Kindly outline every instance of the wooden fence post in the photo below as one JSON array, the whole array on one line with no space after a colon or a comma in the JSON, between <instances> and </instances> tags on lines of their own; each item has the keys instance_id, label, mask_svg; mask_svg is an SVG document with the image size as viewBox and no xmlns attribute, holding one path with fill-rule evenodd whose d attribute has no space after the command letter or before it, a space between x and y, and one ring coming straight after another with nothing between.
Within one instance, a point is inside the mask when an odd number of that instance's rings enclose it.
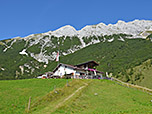
<instances>
[{"instance_id":1,"label":"wooden fence post","mask_svg":"<svg viewBox=\"0 0 152 114\"><path fill-rule=\"evenodd\" d=\"M31 100L31 97L29 97L28 108L28 113L30 109Z\"/></svg>"}]
</instances>

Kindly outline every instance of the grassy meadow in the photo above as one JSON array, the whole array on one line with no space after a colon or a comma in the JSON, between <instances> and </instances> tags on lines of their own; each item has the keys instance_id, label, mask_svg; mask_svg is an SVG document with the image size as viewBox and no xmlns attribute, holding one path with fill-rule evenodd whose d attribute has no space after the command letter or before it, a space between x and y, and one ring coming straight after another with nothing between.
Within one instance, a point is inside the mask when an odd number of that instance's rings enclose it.
<instances>
[{"instance_id":1,"label":"grassy meadow","mask_svg":"<svg viewBox=\"0 0 152 114\"><path fill-rule=\"evenodd\" d=\"M54 86L56 86L56 88L62 87L66 82L68 80L60 80L56 79L54 80L50 80L44 79L46 80L36 79L27 79L25 80L10 80L0 81L0 114L21 114L26 111L25 110L28 104L29 98L30 96L31 98L31 103L38 100L39 99L46 94L54 89Z\"/></svg>"},{"instance_id":2,"label":"grassy meadow","mask_svg":"<svg viewBox=\"0 0 152 114\"><path fill-rule=\"evenodd\" d=\"M44 80L38 79L31 79L27 80L18 80L4 81L0 81L0 114L18 114L27 113L28 101L31 95L31 105L29 113L34 114L72 114L70 113L79 114L109 114L107 113L114 114L152 114L152 96L142 91L136 89L130 88L125 87L120 85L115 82L108 80L80 80L72 79L74 80L54 79L49 79ZM56 89L53 87L56 86Z\"/></svg>"},{"instance_id":3,"label":"grassy meadow","mask_svg":"<svg viewBox=\"0 0 152 114\"><path fill-rule=\"evenodd\" d=\"M86 88L85 88L79 93L74 97L63 105L61 106L52 113L52 114L61 113L67 114L71 113L80 114L109 114L107 113L114 114L148 114L152 113L152 102L149 100L152 100L152 96L148 95L148 94L138 90L130 88L124 87L113 82L105 80L92 80ZM48 113L48 114L50 113L44 110L41 112Z\"/></svg>"}]
</instances>

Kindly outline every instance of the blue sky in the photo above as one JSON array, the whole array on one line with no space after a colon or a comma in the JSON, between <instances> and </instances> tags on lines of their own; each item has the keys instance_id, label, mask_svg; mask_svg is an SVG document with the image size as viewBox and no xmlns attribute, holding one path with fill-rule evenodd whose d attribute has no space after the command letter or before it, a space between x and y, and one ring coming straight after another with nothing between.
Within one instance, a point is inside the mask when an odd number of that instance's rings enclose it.
<instances>
[{"instance_id":1,"label":"blue sky","mask_svg":"<svg viewBox=\"0 0 152 114\"><path fill-rule=\"evenodd\" d=\"M118 20L131 21L135 19L139 19L152 20L152 14L151 16L152 8L152 0L0 0L0 40L5 39L12 38L18 36L24 37L30 34L46 32L52 30L56 30L56 29L68 24L73 26L78 30L82 28L86 25L98 24L98 23L102 22L106 24L112 23L116 23Z\"/></svg>"}]
</instances>

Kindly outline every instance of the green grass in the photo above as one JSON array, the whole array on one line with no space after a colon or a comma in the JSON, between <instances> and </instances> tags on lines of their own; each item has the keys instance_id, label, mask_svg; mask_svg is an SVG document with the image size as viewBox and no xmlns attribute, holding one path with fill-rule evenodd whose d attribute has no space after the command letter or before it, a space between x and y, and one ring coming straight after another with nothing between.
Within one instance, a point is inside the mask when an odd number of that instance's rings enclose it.
<instances>
[{"instance_id":1,"label":"green grass","mask_svg":"<svg viewBox=\"0 0 152 114\"><path fill-rule=\"evenodd\" d=\"M74 80L76 79L73 80L67 84L69 84L69 86L65 85L64 87L59 89L60 88L56 89L57 93L54 91L50 92L45 96L44 96L40 99L32 104L30 112L33 114L33 113L36 114L51 113L52 113L56 110L59 105L64 105L64 100L70 96L72 94L78 89L83 86L85 86L85 84L91 82L87 80Z\"/></svg>"},{"instance_id":2,"label":"green grass","mask_svg":"<svg viewBox=\"0 0 152 114\"><path fill-rule=\"evenodd\" d=\"M141 85L145 87L147 87L152 89L152 67L150 68L148 70L146 69L142 74L145 78L141 81L142 82L138 84Z\"/></svg>"},{"instance_id":3,"label":"green grass","mask_svg":"<svg viewBox=\"0 0 152 114\"><path fill-rule=\"evenodd\" d=\"M128 74L128 79L129 81L127 82L132 83L138 85L139 85L150 88L152 89L152 82L151 84L152 80L152 60L150 59L146 61L142 63L142 64L131 69L129 69L127 70L125 75L127 76ZM123 80L125 76L120 76L120 79Z\"/></svg>"},{"instance_id":4,"label":"green grass","mask_svg":"<svg viewBox=\"0 0 152 114\"><path fill-rule=\"evenodd\" d=\"M150 88L152 89L152 81L151 83L152 79L152 60L148 60L142 64L138 66L133 69L134 72L132 78L136 78L134 77L141 72L141 73L140 77L144 79L138 81L137 79L136 84L139 85Z\"/></svg>"},{"instance_id":5,"label":"green grass","mask_svg":"<svg viewBox=\"0 0 152 114\"><path fill-rule=\"evenodd\" d=\"M25 110L27 106L29 99L30 96L31 98L31 103L38 100L39 99L43 96L44 96L55 88L53 87L56 86L56 88L63 87L65 84L67 80L52 79L46 80L48 79L43 80L39 79L28 79L26 80L14 80L0 81L0 114L21 114L26 111Z\"/></svg>"},{"instance_id":6,"label":"green grass","mask_svg":"<svg viewBox=\"0 0 152 114\"><path fill-rule=\"evenodd\" d=\"M37 102L39 102L39 105L37 105L33 106L31 112L33 114L61 114L59 113L68 114L72 114L70 113L79 114L109 114L107 113L114 114L122 114L126 113L131 114L148 114L152 113L152 104L151 99L152 101L151 95L150 95L139 90L133 89L134 88L129 88L119 85L114 82L106 80L74 80L70 82L70 87L68 87L64 86L63 88L58 90L58 95L54 96L55 93L53 92L50 93ZM84 83L85 83L89 84L86 86L75 94L75 95L65 102L63 102L65 99L79 88L85 85Z\"/></svg>"},{"instance_id":7,"label":"green grass","mask_svg":"<svg viewBox=\"0 0 152 114\"><path fill-rule=\"evenodd\" d=\"M51 79L47 79L43 80L39 79L30 79L26 80L14 80L0 81L0 114L18 114L27 113L28 101L31 95L31 105L29 113L34 114L61 114L59 113L67 114L71 113L78 114L105 114L109 113L112 114L122 114L126 113L131 114L142 114L140 113L148 114L152 113L152 99L151 95L136 89L130 88L125 87L117 84L117 83L107 80L77 80ZM76 93L66 101L64 100L74 93ZM77 90L82 87L84 87L78 91ZM69 85L67 87L67 80ZM54 91L54 86L56 86L56 88ZM56 94L55 90L58 92Z\"/></svg>"}]
</instances>

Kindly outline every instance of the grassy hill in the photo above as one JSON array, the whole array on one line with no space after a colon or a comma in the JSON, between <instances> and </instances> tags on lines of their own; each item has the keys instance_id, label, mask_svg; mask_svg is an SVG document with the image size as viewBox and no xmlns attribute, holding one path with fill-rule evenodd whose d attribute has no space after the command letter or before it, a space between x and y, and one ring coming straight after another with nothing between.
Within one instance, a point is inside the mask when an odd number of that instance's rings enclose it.
<instances>
[{"instance_id":1,"label":"grassy hill","mask_svg":"<svg viewBox=\"0 0 152 114\"><path fill-rule=\"evenodd\" d=\"M24 80L4 81L0 81L1 86L0 87L0 114L10 114L14 113L17 114L26 113L27 109L28 100L31 95L31 107L29 113L34 114L40 114L44 113L47 114L72 113L79 114L108 113L118 114L119 113L128 113L128 114L132 113L137 114L142 113L147 114L152 113L152 108L151 95L148 94L139 90L134 89L125 87L117 84L117 83L107 80L68 80L68 87L67 84L67 80L52 80L54 79L47 80L43 80L32 79L28 80ZM54 91L53 89L56 84L56 88Z\"/></svg>"},{"instance_id":2,"label":"grassy hill","mask_svg":"<svg viewBox=\"0 0 152 114\"><path fill-rule=\"evenodd\" d=\"M104 80L106 81L94 80L93 81L89 83L89 85L85 88L78 94L72 99L70 100L53 112L53 114L60 113L65 113L88 114L104 114L111 113L115 114L122 113L128 113L128 114L132 113L136 114L143 113L152 113L152 109L151 111L152 106L151 102L149 100L151 99L150 95L145 95L147 94L143 93L140 91L124 87L121 86L114 83L110 81ZM46 113L49 113L47 110ZM45 114L45 110L42 111L43 112L44 111Z\"/></svg>"},{"instance_id":3,"label":"grassy hill","mask_svg":"<svg viewBox=\"0 0 152 114\"><path fill-rule=\"evenodd\" d=\"M0 81L0 114L23 114L21 113L25 112L25 107L26 109L29 99L30 96L31 98L31 102L36 101L41 98L41 97L46 95L46 94L54 89L54 86L56 86L56 88L63 87L65 84L67 80L45 80L31 79L27 79L25 80L14 80Z\"/></svg>"},{"instance_id":4,"label":"grassy hill","mask_svg":"<svg viewBox=\"0 0 152 114\"><path fill-rule=\"evenodd\" d=\"M152 82L151 84L152 80L152 60L150 59L144 62L140 65L133 67L135 68L130 68L125 71L125 73L119 73L121 74L117 75L117 79L118 78L124 81L128 81L130 83L143 86L145 87L152 88Z\"/></svg>"}]
</instances>

